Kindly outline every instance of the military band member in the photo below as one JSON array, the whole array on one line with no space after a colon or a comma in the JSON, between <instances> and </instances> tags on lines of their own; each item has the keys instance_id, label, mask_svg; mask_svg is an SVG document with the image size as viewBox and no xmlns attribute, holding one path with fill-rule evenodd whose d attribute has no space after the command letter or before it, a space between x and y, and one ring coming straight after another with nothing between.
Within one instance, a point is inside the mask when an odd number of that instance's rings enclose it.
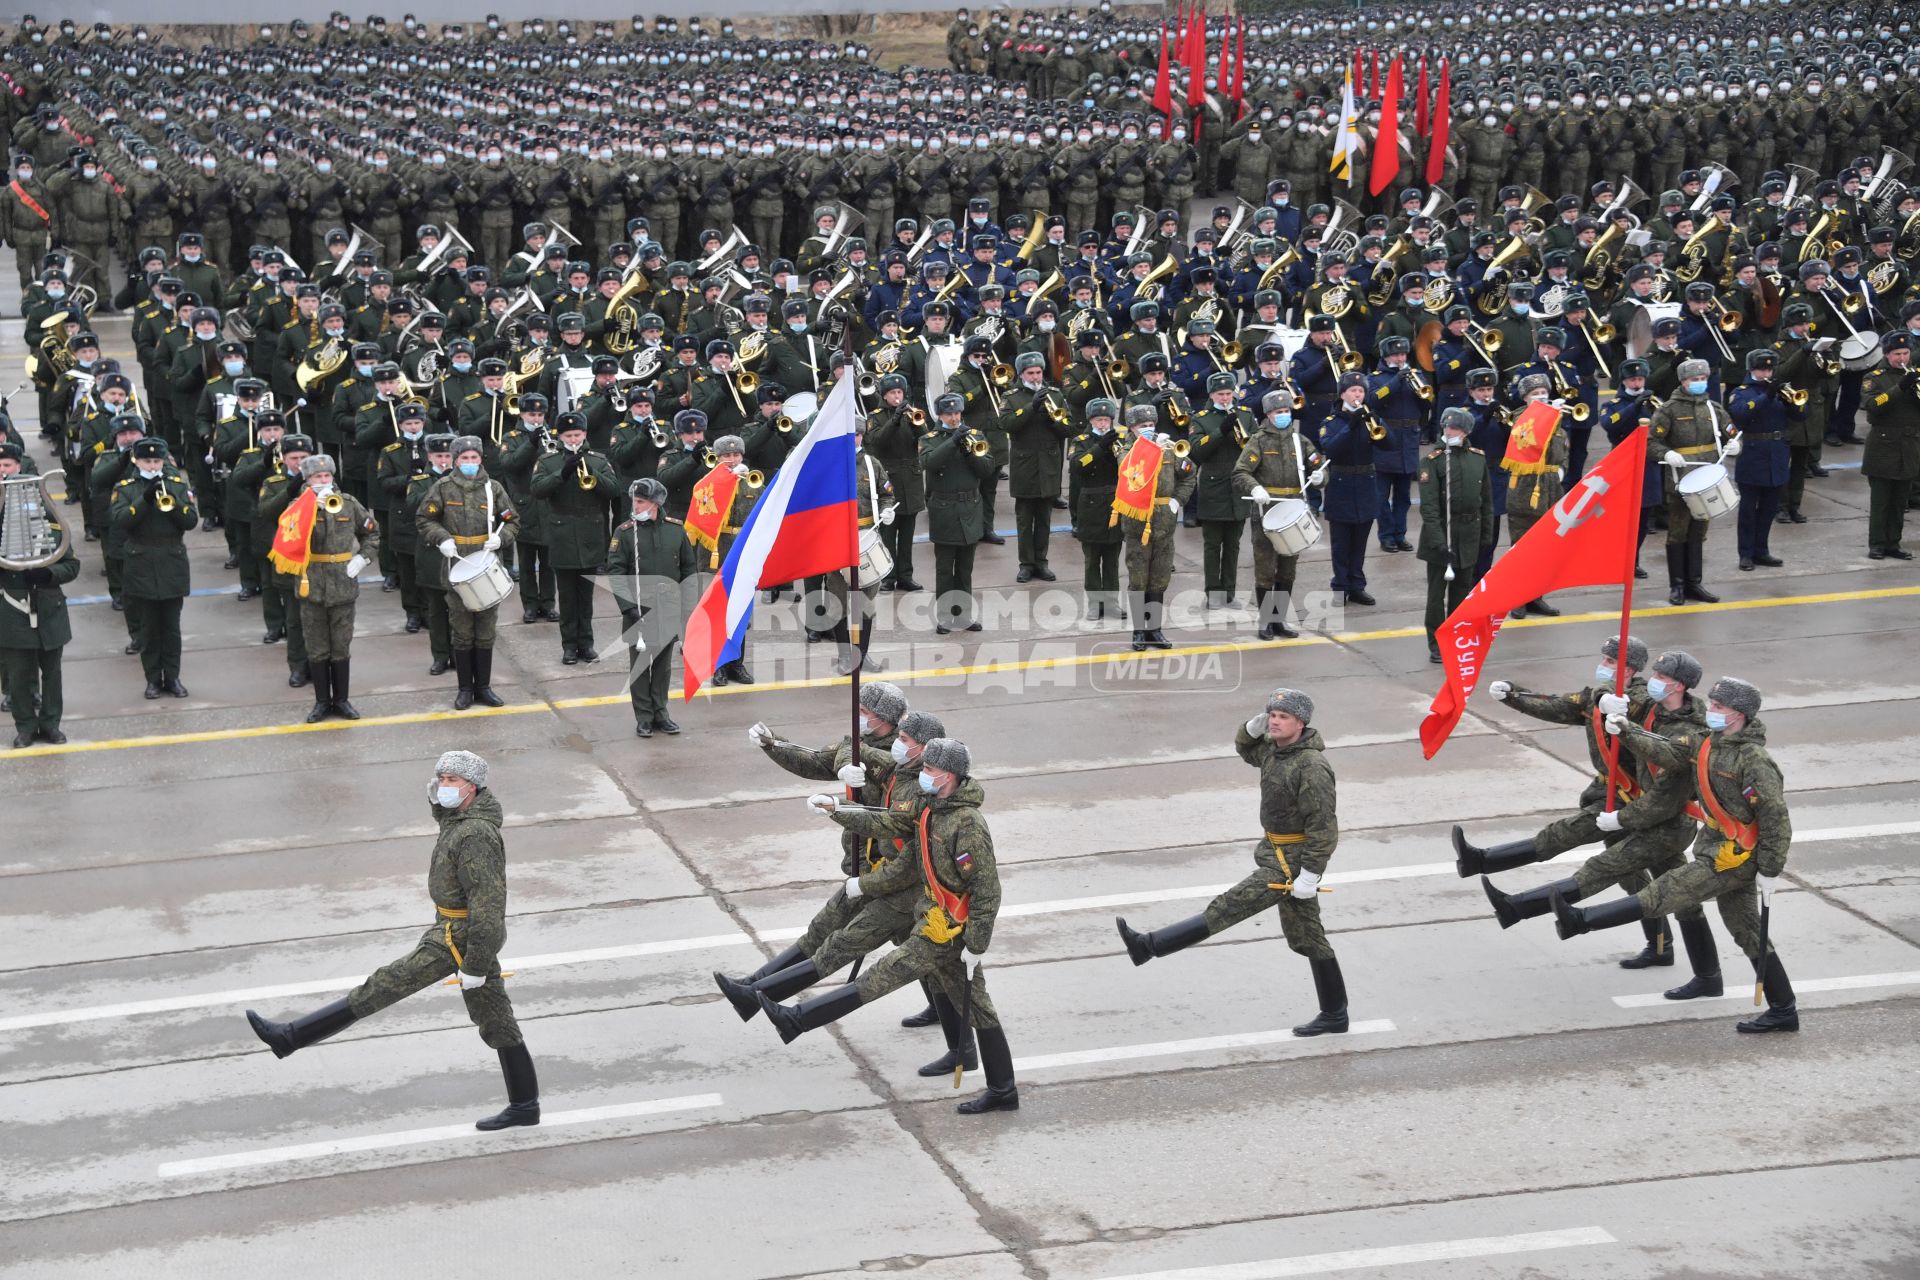
<instances>
[{"instance_id":1,"label":"military band member","mask_svg":"<svg viewBox=\"0 0 1920 1280\"><path fill-rule=\"evenodd\" d=\"M1648 384L1648 366L1645 360L1633 357L1618 365L1618 381L1614 397L1601 411L1600 423L1612 445L1618 446L1650 419L1654 403ZM1641 507L1638 521L1635 562L1635 579L1648 578L1648 572L1639 564L1639 549L1652 526L1655 513L1664 506L1664 471L1657 457L1648 452L1642 482Z\"/></svg>"},{"instance_id":2,"label":"military band member","mask_svg":"<svg viewBox=\"0 0 1920 1280\"><path fill-rule=\"evenodd\" d=\"M255 491L254 552L267 564L262 573L268 629L262 636L262 644L287 643L288 687L303 688L311 684L310 667L300 615L297 575L275 566L269 557L281 514L306 487L300 466L318 449L309 435L287 434L280 441L278 465L264 470Z\"/></svg>"},{"instance_id":3,"label":"military band member","mask_svg":"<svg viewBox=\"0 0 1920 1280\"><path fill-rule=\"evenodd\" d=\"M554 566L559 607L563 665L598 661L593 632L593 573L602 565L609 528L609 508L616 500L619 482L608 459L587 447L588 430L585 415L574 410L559 416L558 429L559 450L539 458L529 485L533 497L542 504L550 557Z\"/></svg>"},{"instance_id":4,"label":"military band member","mask_svg":"<svg viewBox=\"0 0 1920 1280\"><path fill-rule=\"evenodd\" d=\"M1126 559L1128 590L1128 613L1133 625L1132 648L1136 651L1172 648L1164 632L1165 600L1174 569L1176 534L1183 506L1190 502L1198 482L1198 470L1189 459L1178 455L1175 440L1155 431L1156 411L1150 406L1138 405L1128 410L1129 450L1134 439L1156 444L1163 452L1150 502L1152 509L1145 519L1116 511Z\"/></svg>"},{"instance_id":5,"label":"military band member","mask_svg":"<svg viewBox=\"0 0 1920 1280\"><path fill-rule=\"evenodd\" d=\"M745 462L745 443L739 435L722 435L713 444L717 465L731 470L741 480L734 488L729 509L722 518L719 533L704 570L713 573L724 563L759 493L759 482ZM746 641L743 633L737 658L717 670L709 683L724 687L730 683L749 685L755 681L746 664Z\"/></svg>"},{"instance_id":6,"label":"military band member","mask_svg":"<svg viewBox=\"0 0 1920 1280\"><path fill-rule=\"evenodd\" d=\"M455 471L434 481L420 504L417 525L422 544L433 548L449 563L484 550L493 553L502 565L518 531L518 513L504 486L486 474L482 461L482 441L476 436L459 436L451 443ZM459 683L453 707L463 711L477 702L494 708L505 704L490 686L499 605L476 611L469 610L450 586L446 594L454 664Z\"/></svg>"},{"instance_id":7,"label":"military band member","mask_svg":"<svg viewBox=\"0 0 1920 1280\"><path fill-rule=\"evenodd\" d=\"M1124 534L1112 517L1112 504L1118 484L1119 468L1129 448L1128 438L1114 433L1120 407L1111 398L1099 397L1087 401L1084 414L1087 430L1070 441L1068 453L1074 484L1073 535L1082 547L1084 588L1088 620L1117 617L1120 611L1119 563Z\"/></svg>"},{"instance_id":8,"label":"military band member","mask_svg":"<svg viewBox=\"0 0 1920 1280\"><path fill-rule=\"evenodd\" d=\"M1209 608L1233 606L1237 589L1237 568L1246 512L1232 479L1242 452L1259 424L1255 413L1236 403L1236 382L1232 373L1216 373L1207 379L1208 402L1192 418L1189 438L1192 460L1198 471L1194 500L1203 534L1203 579Z\"/></svg>"},{"instance_id":9,"label":"military band member","mask_svg":"<svg viewBox=\"0 0 1920 1280\"><path fill-rule=\"evenodd\" d=\"M667 488L653 477L641 477L629 486L630 517L615 527L600 572L607 579L621 610L623 633L629 648L629 691L635 717L635 736L648 739L657 731L676 736L681 730L668 711L669 687L674 645L691 602L686 596L698 577L695 547L686 536L682 522L664 516Z\"/></svg>"},{"instance_id":10,"label":"military band member","mask_svg":"<svg viewBox=\"0 0 1920 1280\"><path fill-rule=\"evenodd\" d=\"M1545 429L1549 435L1535 462L1520 462L1510 454L1499 464L1511 474L1507 499L1507 515L1510 545L1515 545L1537 522L1548 515L1564 494L1565 473L1570 446L1565 428L1569 417L1567 402L1551 399L1555 392L1551 376L1545 373L1529 373L1516 380L1515 389L1518 408L1515 414L1516 425L1531 404L1551 404L1560 411ZM1529 615L1556 617L1561 612L1543 596L1514 608L1508 616L1518 619ZM1516 433L1533 429L1515 426ZM1538 445L1538 440L1526 442L1530 448Z\"/></svg>"},{"instance_id":11,"label":"military band member","mask_svg":"<svg viewBox=\"0 0 1920 1280\"><path fill-rule=\"evenodd\" d=\"M165 693L180 699L189 695L180 678L182 642L180 620L184 599L191 593L190 570L183 537L199 520L197 500L185 474L172 464L165 441L146 436L134 444L130 452L134 470L113 488L108 532L121 531L126 556L122 579L122 595L146 677L145 697L151 701Z\"/></svg>"},{"instance_id":12,"label":"military band member","mask_svg":"<svg viewBox=\"0 0 1920 1280\"><path fill-rule=\"evenodd\" d=\"M515 524L519 590L523 624L559 620L556 581L546 525L544 501L533 497L531 486L534 470L543 457L559 449L549 419L551 402L545 394L530 391L521 395L519 425L509 429L494 466L489 467L515 503Z\"/></svg>"},{"instance_id":13,"label":"military band member","mask_svg":"<svg viewBox=\"0 0 1920 1280\"><path fill-rule=\"evenodd\" d=\"M419 584L418 535L411 523L413 517L404 510L407 495L415 480L427 471L426 405L410 402L397 407L398 438L375 454L373 488L388 517L382 529L382 550L389 550L405 619L404 631L415 635L426 625L427 593ZM376 524L383 509L376 508Z\"/></svg>"},{"instance_id":14,"label":"military band member","mask_svg":"<svg viewBox=\"0 0 1920 1280\"><path fill-rule=\"evenodd\" d=\"M926 509L926 481L919 464L918 443L928 415L909 401L907 380L898 373L885 373L878 381L880 404L867 413L863 445L883 469L893 493L892 519L882 527L881 538L891 557L894 570L877 587L902 592L921 590L921 586L913 577L913 542L920 512Z\"/></svg>"},{"instance_id":15,"label":"military band member","mask_svg":"<svg viewBox=\"0 0 1920 1280\"><path fill-rule=\"evenodd\" d=\"M1736 1025L1740 1032L1798 1031L1799 1020L1792 986L1777 953L1764 940L1759 910L1770 905L1787 860L1793 832L1780 771L1767 749L1759 689L1745 680L1722 676L1708 691L1705 738L1680 740L1633 725L1621 713L1609 716L1609 731L1617 733L1624 748L1662 770L1679 772L1693 781L1693 801L1702 816L1690 862L1665 873L1635 895L1584 908L1571 905L1560 894L1551 898L1558 933L1563 938L1681 911L1715 900L1730 935L1754 964L1768 1004L1765 1013Z\"/></svg>"},{"instance_id":16,"label":"military band member","mask_svg":"<svg viewBox=\"0 0 1920 1280\"><path fill-rule=\"evenodd\" d=\"M437 677L454 668L448 600L447 560L428 546L424 555L419 554L423 546L419 538L419 511L434 483L453 471L452 434L434 433L425 438L425 464L407 479L405 488L395 507L395 535L410 542L415 588L420 598L425 629L428 635L431 661L426 673ZM401 559L402 569L406 572L406 558Z\"/></svg>"},{"instance_id":17,"label":"military band member","mask_svg":"<svg viewBox=\"0 0 1920 1280\"><path fill-rule=\"evenodd\" d=\"M1711 368L1706 361L1688 358L1676 367L1680 385L1652 416L1648 451L1660 450L1663 463L1669 468L1667 547L1670 604L1678 606L1690 600L1714 604L1720 598L1703 587L1704 545L1709 522L1694 518L1677 489L1691 467L1717 462L1724 452L1723 433L1730 424L1725 411L1710 397Z\"/></svg>"},{"instance_id":18,"label":"military band member","mask_svg":"<svg viewBox=\"0 0 1920 1280\"><path fill-rule=\"evenodd\" d=\"M762 1009L785 1043L923 977L975 1032L988 1089L957 1108L965 1115L1020 1107L1010 1048L978 963L969 972L964 953L987 954L1002 897L991 835L981 810L985 791L971 775L971 755L963 742L939 736L923 746L915 793L882 809L853 808L831 794L811 797L807 804L860 837L902 842L899 855L875 869L850 877L844 892L854 898L894 894L918 880L920 892L911 914L918 921L909 937L854 981L791 1006L778 1005L764 993L757 995Z\"/></svg>"},{"instance_id":19,"label":"military band member","mask_svg":"<svg viewBox=\"0 0 1920 1280\"><path fill-rule=\"evenodd\" d=\"M935 632L946 635L955 629L978 632L983 627L977 617L972 582L976 544L982 540L985 522L980 486L997 468L984 435L962 426L967 403L961 395L947 391L935 401L936 426L920 436L919 461L927 486L929 534L935 553Z\"/></svg>"},{"instance_id":20,"label":"military band member","mask_svg":"<svg viewBox=\"0 0 1920 1280\"><path fill-rule=\"evenodd\" d=\"M1375 481L1375 434L1387 440L1386 429L1368 407L1368 375L1355 371L1339 375L1339 399L1319 429L1319 452L1327 461L1327 478L1323 501L1332 556L1331 590L1342 594L1343 603L1371 606L1377 602L1366 590L1364 563L1369 533L1378 515L1380 498Z\"/></svg>"},{"instance_id":21,"label":"military band member","mask_svg":"<svg viewBox=\"0 0 1920 1280\"><path fill-rule=\"evenodd\" d=\"M332 713L353 721L361 717L350 701L350 655L360 574L377 552L380 537L374 517L354 496L338 491L336 462L328 455L316 452L301 463L302 479L317 499L306 562L299 575L297 595L315 702L305 721L316 724Z\"/></svg>"},{"instance_id":22,"label":"military band member","mask_svg":"<svg viewBox=\"0 0 1920 1280\"><path fill-rule=\"evenodd\" d=\"M1259 640L1293 638L1299 634L1286 622L1297 569L1297 556L1280 554L1266 534L1263 523L1270 503L1289 500L1303 500L1310 489L1326 480L1325 471L1312 469L1321 459L1303 439L1295 415L1295 396L1284 387L1268 391L1262 401L1263 420L1239 453L1231 476L1235 495L1252 501L1251 532Z\"/></svg>"},{"instance_id":23,"label":"military band member","mask_svg":"<svg viewBox=\"0 0 1920 1280\"><path fill-rule=\"evenodd\" d=\"M0 568L0 686L10 705L16 732L11 744L16 749L31 746L37 739L55 745L68 741L60 728L63 712L62 649L72 638L63 586L79 577L80 563L72 538L62 554L54 562L25 569ZM0 439L0 482L21 475L26 452L18 441ZM45 515L56 526L68 523L50 510Z\"/></svg>"},{"instance_id":24,"label":"military band member","mask_svg":"<svg viewBox=\"0 0 1920 1280\"><path fill-rule=\"evenodd\" d=\"M1469 443L1474 417L1466 408L1454 407L1441 412L1440 443L1424 455L1419 475L1422 521L1417 556L1427 567L1427 586L1425 622L1430 662L1441 662L1438 628L1458 608L1479 578L1477 565L1490 556L1499 531L1494 513L1490 470L1486 457Z\"/></svg>"},{"instance_id":25,"label":"military band member","mask_svg":"<svg viewBox=\"0 0 1920 1280\"><path fill-rule=\"evenodd\" d=\"M506 939L507 899L503 807L488 786L489 763L472 752L452 749L437 759L429 809L439 828L428 871L428 890L437 916L409 954L377 970L346 996L287 1023L273 1022L248 1009L247 1018L255 1033L280 1059L339 1033L358 1021L425 989L456 978L468 1013L485 1043L499 1055L509 1106L474 1126L485 1131L540 1123L537 1077L504 985L498 954Z\"/></svg>"},{"instance_id":26,"label":"military band member","mask_svg":"<svg viewBox=\"0 0 1920 1280\"><path fill-rule=\"evenodd\" d=\"M1771 348L1779 357L1774 376L1779 383L1808 393L1803 415L1788 422L1789 474L1780 520L1787 523L1806 523L1807 517L1800 512L1807 478L1824 478L1830 473L1820 464L1826 429L1840 366L1838 357L1814 352L1814 308L1804 301L1794 301L1781 308L1780 331Z\"/></svg>"},{"instance_id":27,"label":"military band member","mask_svg":"<svg viewBox=\"0 0 1920 1280\"><path fill-rule=\"evenodd\" d=\"M1008 467L1009 493L1015 504L1019 565L1016 582L1054 581L1056 576L1047 564L1054 501L1059 498L1063 443L1071 433L1071 418L1064 393L1046 383L1045 356L1029 352L1015 357L1016 383L1002 399L998 425L1009 441ZM985 514L991 521L990 503Z\"/></svg>"},{"instance_id":28,"label":"military band member","mask_svg":"<svg viewBox=\"0 0 1920 1280\"><path fill-rule=\"evenodd\" d=\"M1279 688L1270 695L1263 710L1237 729L1235 749L1245 762L1260 771L1260 817L1265 835L1254 851L1255 871L1212 900L1201 914L1150 932L1136 931L1121 917L1115 923L1135 966L1188 947L1276 906L1288 947L1309 960L1320 1008L1317 1017L1292 1029L1296 1036L1309 1037L1349 1030L1346 989L1338 960L1327 940L1318 905L1319 886L1338 843L1335 776L1320 734L1311 727L1313 700L1299 689Z\"/></svg>"},{"instance_id":29,"label":"military band member","mask_svg":"<svg viewBox=\"0 0 1920 1280\"><path fill-rule=\"evenodd\" d=\"M1882 363L1869 373L1862 386L1869 427L1861 468L1871 491L1868 532L1869 559L1912 560L1913 554L1902 547L1905 514L1912 501L1916 479L1920 481L1920 377L1913 370L1912 355L1917 342L1909 332L1901 331L1884 338Z\"/></svg>"},{"instance_id":30,"label":"military band member","mask_svg":"<svg viewBox=\"0 0 1920 1280\"><path fill-rule=\"evenodd\" d=\"M1756 349L1746 354L1746 382L1728 395L1727 408L1738 435L1726 445L1727 456L1738 456L1733 472L1740 491L1737 525L1740 570L1751 571L1755 566L1778 567L1784 562L1770 553L1770 535L1790 473L1789 423L1804 416L1805 409L1788 401L1773 381L1779 357L1770 349Z\"/></svg>"}]
</instances>

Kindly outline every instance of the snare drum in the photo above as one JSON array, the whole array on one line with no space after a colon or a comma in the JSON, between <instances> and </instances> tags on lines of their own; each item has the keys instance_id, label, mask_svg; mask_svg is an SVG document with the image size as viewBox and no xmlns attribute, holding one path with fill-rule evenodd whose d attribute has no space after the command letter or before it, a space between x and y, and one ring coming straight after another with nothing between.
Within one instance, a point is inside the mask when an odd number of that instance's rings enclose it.
<instances>
[{"instance_id":1,"label":"snare drum","mask_svg":"<svg viewBox=\"0 0 1920 1280\"><path fill-rule=\"evenodd\" d=\"M1733 513L1738 509L1739 496L1737 487L1722 463L1712 463L1693 468L1678 481L1677 489L1692 518L1705 522L1719 516Z\"/></svg>"},{"instance_id":2,"label":"snare drum","mask_svg":"<svg viewBox=\"0 0 1920 1280\"><path fill-rule=\"evenodd\" d=\"M449 585L468 612L483 612L497 606L509 597L514 589L513 579L493 551L484 548L451 563L448 571Z\"/></svg>"},{"instance_id":3,"label":"snare drum","mask_svg":"<svg viewBox=\"0 0 1920 1280\"><path fill-rule=\"evenodd\" d=\"M881 538L879 525L860 530L859 541L860 558L859 563L860 579L863 589L875 587L891 574L894 568L892 557Z\"/></svg>"},{"instance_id":4,"label":"snare drum","mask_svg":"<svg viewBox=\"0 0 1920 1280\"><path fill-rule=\"evenodd\" d=\"M1315 544L1320 539L1321 527L1306 502L1295 499L1283 499L1270 505L1261 519L1262 529L1278 555L1297 556Z\"/></svg>"}]
</instances>

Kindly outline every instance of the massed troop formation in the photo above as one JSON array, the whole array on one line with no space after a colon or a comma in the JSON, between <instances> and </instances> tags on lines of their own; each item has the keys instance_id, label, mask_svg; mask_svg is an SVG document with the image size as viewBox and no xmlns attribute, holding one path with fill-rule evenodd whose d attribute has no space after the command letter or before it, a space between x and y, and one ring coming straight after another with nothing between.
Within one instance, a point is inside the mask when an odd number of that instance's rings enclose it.
<instances>
[{"instance_id":1,"label":"massed troop formation","mask_svg":"<svg viewBox=\"0 0 1920 1280\"><path fill-rule=\"evenodd\" d=\"M1540 13L1493 25L1447 9L1311 16L1251 28L1239 100L1177 68L1157 82L1158 29L1092 13L954 24L951 70L879 70L862 47L748 40L720 30L492 23L454 32L332 21L192 54L128 32L23 28L2 51L17 156L1 225L22 266L40 418L102 555L153 696L182 695L176 604L187 593L186 512L225 532L231 570L320 714L342 703L350 616L336 600L320 657L307 650L300 580L270 558L281 500L310 485L286 439L327 457L380 536L348 551L369 560L464 702L490 698L491 610L517 590L525 623L560 622L562 663L597 659L592 592L647 479L665 488L655 516L696 543L690 581L713 568L761 484L774 477L848 349L862 385L872 520L889 569L867 589L915 591L920 533L933 545L936 629L973 628L975 548L1000 545L1005 486L1020 582L1050 581L1054 513L1064 510L1082 554L1088 616L1128 618L1136 649L1160 646L1182 531L1198 528L1206 602L1247 606L1263 639L1293 635L1297 555L1325 536L1337 602L1369 606L1368 545L1427 561L1429 630L1492 560L1502 522L1519 537L1585 468L1595 425L1616 440L1646 421L1656 440L1645 492L1648 531L1663 529L1670 599L1711 600L1705 532L1728 516L1741 570L1777 564L1772 525L1795 522L1827 449L1866 440L1870 556L1898 560L1920 455L1920 392L1910 365L1920 202L1897 142L1917 119L1911 32L1901 14L1830 6L1779 14L1712 5L1643 15L1621 5L1582 12L1578 48ZM1407 165L1376 201L1329 177L1340 87L1357 45L1391 48L1413 28L1439 38L1456 87L1439 183L1419 182L1413 101L1398 104ZM438 436L470 435L505 496L490 528L437 537L420 522ZM514 582L465 633L451 574L484 551ZM93 306L132 314L136 370L105 356L87 324ZM1146 503L1126 502L1133 443L1150 433L1170 457ZM844 592L804 583L810 634L844 641ZM26 740L59 732L56 697L15 703ZM1553 429L1513 438L1514 414L1541 398L1564 409ZM1466 412L1468 460L1446 461L1446 410ZM635 701L639 732L671 720L652 693ZM648 690L667 678L671 642L648 647ZM1437 500L1410 535L1413 489L1433 485Z\"/></svg>"}]
</instances>

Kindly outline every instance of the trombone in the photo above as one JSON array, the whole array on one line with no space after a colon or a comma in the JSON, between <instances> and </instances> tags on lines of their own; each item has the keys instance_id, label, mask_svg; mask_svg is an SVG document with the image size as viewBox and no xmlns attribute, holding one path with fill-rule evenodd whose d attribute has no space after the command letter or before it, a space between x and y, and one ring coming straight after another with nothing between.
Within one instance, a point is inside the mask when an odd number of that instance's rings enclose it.
<instances>
[{"instance_id":1,"label":"trombone","mask_svg":"<svg viewBox=\"0 0 1920 1280\"><path fill-rule=\"evenodd\" d=\"M1330 330L1332 337L1331 347L1336 351L1335 362L1337 368L1343 373L1359 371L1365 362L1361 354L1349 347L1338 324Z\"/></svg>"},{"instance_id":2,"label":"trombone","mask_svg":"<svg viewBox=\"0 0 1920 1280\"><path fill-rule=\"evenodd\" d=\"M1555 398L1563 402L1572 401L1566 411L1575 422L1586 422L1591 415L1591 409L1586 403L1575 398L1577 389L1561 375L1559 362L1551 360L1547 362Z\"/></svg>"},{"instance_id":3,"label":"trombone","mask_svg":"<svg viewBox=\"0 0 1920 1280\"><path fill-rule=\"evenodd\" d=\"M1610 381L1614 378L1602 350L1603 344L1610 343L1617 335L1617 327L1606 323L1595 325L1590 320L1584 320L1577 326L1578 330L1585 339L1593 355L1601 377Z\"/></svg>"}]
</instances>

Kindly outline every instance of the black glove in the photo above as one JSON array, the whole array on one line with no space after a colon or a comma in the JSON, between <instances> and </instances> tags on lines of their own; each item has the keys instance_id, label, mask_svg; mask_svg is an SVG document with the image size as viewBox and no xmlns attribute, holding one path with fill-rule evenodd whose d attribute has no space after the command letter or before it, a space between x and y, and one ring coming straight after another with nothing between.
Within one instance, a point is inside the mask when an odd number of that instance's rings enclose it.
<instances>
[{"instance_id":1,"label":"black glove","mask_svg":"<svg viewBox=\"0 0 1920 1280\"><path fill-rule=\"evenodd\" d=\"M44 587L53 585L53 576L50 568L37 568L26 570L23 575L25 582L32 587Z\"/></svg>"}]
</instances>

